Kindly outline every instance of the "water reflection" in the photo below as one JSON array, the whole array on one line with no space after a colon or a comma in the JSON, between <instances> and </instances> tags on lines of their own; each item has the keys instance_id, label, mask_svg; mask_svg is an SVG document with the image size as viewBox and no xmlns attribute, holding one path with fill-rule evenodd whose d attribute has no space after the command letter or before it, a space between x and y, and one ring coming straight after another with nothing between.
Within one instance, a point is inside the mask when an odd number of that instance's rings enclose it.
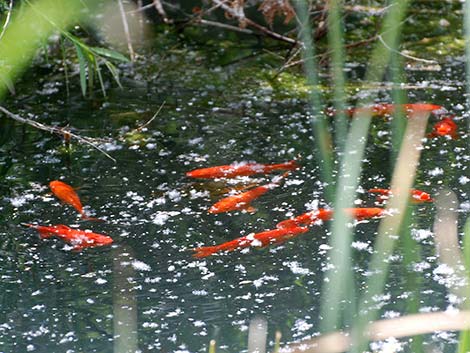
<instances>
[{"instance_id":1,"label":"water reflection","mask_svg":"<svg viewBox=\"0 0 470 353\"><path fill-rule=\"evenodd\" d=\"M111 255L113 259L113 339L114 353L133 353L138 351L138 337L137 316L138 312L136 295L135 290L136 283L135 278L135 271L132 265L132 261L134 261L133 250L128 246L120 246L112 250Z\"/></svg>"}]
</instances>

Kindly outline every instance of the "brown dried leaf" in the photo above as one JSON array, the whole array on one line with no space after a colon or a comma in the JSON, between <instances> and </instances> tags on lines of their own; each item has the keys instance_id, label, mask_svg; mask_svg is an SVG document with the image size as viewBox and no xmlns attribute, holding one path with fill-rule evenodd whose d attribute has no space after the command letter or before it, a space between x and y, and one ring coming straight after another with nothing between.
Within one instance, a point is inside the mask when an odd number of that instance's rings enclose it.
<instances>
[{"instance_id":1,"label":"brown dried leaf","mask_svg":"<svg viewBox=\"0 0 470 353\"><path fill-rule=\"evenodd\" d=\"M289 2L289 0L264 0L259 7L259 9L263 14L268 24L272 25L274 18L277 14L285 16L284 24L288 24L295 15L295 10Z\"/></svg>"},{"instance_id":2,"label":"brown dried leaf","mask_svg":"<svg viewBox=\"0 0 470 353\"><path fill-rule=\"evenodd\" d=\"M244 6L245 0L233 0L225 3L228 8L230 9L226 9L225 13L225 17L228 19L236 18L239 22L239 27L241 28L245 28L246 26L246 18L244 12Z\"/></svg>"}]
</instances>

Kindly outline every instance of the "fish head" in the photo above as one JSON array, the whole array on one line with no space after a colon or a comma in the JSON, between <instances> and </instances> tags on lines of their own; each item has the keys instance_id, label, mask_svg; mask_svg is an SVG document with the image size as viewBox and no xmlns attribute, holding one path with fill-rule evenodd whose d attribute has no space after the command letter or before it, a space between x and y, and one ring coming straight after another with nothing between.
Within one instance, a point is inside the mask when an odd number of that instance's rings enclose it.
<instances>
[{"instance_id":1,"label":"fish head","mask_svg":"<svg viewBox=\"0 0 470 353\"><path fill-rule=\"evenodd\" d=\"M458 129L457 125L452 118L454 116L448 116L444 117L436 123L434 124L432 132L427 136L430 137L448 136L454 139L458 138L458 132L457 134Z\"/></svg>"}]
</instances>

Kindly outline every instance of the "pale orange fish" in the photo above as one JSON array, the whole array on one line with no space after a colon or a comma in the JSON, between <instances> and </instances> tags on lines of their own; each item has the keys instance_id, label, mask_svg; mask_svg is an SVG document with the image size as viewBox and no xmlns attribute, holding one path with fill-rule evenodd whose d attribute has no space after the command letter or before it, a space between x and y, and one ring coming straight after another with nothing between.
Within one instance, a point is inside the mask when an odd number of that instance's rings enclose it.
<instances>
[{"instance_id":1,"label":"pale orange fish","mask_svg":"<svg viewBox=\"0 0 470 353\"><path fill-rule=\"evenodd\" d=\"M226 197L216 203L209 209L208 213L220 213L232 211L237 210L245 210L249 212L254 212L255 210L251 205L252 201L269 191L279 186L280 181L288 174L288 172L277 178L270 183L265 185L259 186L244 192Z\"/></svg>"},{"instance_id":2,"label":"pale orange fish","mask_svg":"<svg viewBox=\"0 0 470 353\"><path fill-rule=\"evenodd\" d=\"M411 202L416 203L433 202L434 200L429 193L416 189L412 189L410 190ZM378 201L386 201L391 195L392 197L392 191L389 189L374 188L367 191L370 193L377 193L381 195L379 196L378 197Z\"/></svg>"},{"instance_id":3,"label":"pale orange fish","mask_svg":"<svg viewBox=\"0 0 470 353\"><path fill-rule=\"evenodd\" d=\"M186 173L186 176L193 178L232 178L238 176L245 176L270 173L277 170L294 170L299 168L299 166L295 160L284 163L267 165L269 164L247 163L238 163L229 165L217 166L193 170Z\"/></svg>"},{"instance_id":4,"label":"pale orange fish","mask_svg":"<svg viewBox=\"0 0 470 353\"><path fill-rule=\"evenodd\" d=\"M407 116L413 112L422 111L428 111L432 113L439 113L446 112L445 108L439 105L424 103L413 103L400 105L387 103L378 103L371 106L366 107L350 108L346 110L346 114L351 117L358 113L365 112L370 112L374 116L378 116L383 117L391 115L396 111L399 106ZM334 115L334 109L333 112ZM331 113L328 114L331 115Z\"/></svg>"},{"instance_id":5,"label":"pale orange fish","mask_svg":"<svg viewBox=\"0 0 470 353\"><path fill-rule=\"evenodd\" d=\"M82 250L83 248L109 245L114 242L111 237L89 231L71 228L62 224L50 226L45 226L30 224L22 224L35 229L40 233L41 240L55 236L74 246L72 250Z\"/></svg>"},{"instance_id":6,"label":"pale orange fish","mask_svg":"<svg viewBox=\"0 0 470 353\"><path fill-rule=\"evenodd\" d=\"M430 138L442 136L448 136L455 140L459 137L457 132L458 128L456 123L454 121L451 116L446 116L434 124L433 129L433 131L426 136L430 137Z\"/></svg>"},{"instance_id":7,"label":"pale orange fish","mask_svg":"<svg viewBox=\"0 0 470 353\"><path fill-rule=\"evenodd\" d=\"M200 247L192 250L196 252L192 255L197 258L202 258L224 251L228 252L249 247L264 247L273 244L278 244L283 242L298 235L308 231L308 227L292 227L288 228L281 228L248 235L214 246Z\"/></svg>"},{"instance_id":8,"label":"pale orange fish","mask_svg":"<svg viewBox=\"0 0 470 353\"><path fill-rule=\"evenodd\" d=\"M333 209L318 209L303 214L294 218L282 221L277 224L276 227L281 229L286 227L305 226L311 225L319 221L324 221L331 220L334 214ZM381 217L385 215L384 209L380 208L347 208L344 210L357 220L361 220Z\"/></svg>"},{"instance_id":9,"label":"pale orange fish","mask_svg":"<svg viewBox=\"0 0 470 353\"><path fill-rule=\"evenodd\" d=\"M78 195L73 188L69 185L61 181L56 180L49 182L49 187L55 196L65 203L72 206L81 214L82 218L86 220L90 220L101 221L100 219L87 216L84 211L82 204Z\"/></svg>"}]
</instances>

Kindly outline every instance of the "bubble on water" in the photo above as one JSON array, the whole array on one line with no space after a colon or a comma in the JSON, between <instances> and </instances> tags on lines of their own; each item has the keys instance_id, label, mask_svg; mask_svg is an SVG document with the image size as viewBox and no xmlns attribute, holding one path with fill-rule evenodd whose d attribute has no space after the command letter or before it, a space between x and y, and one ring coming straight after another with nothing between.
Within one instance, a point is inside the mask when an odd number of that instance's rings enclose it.
<instances>
[{"instance_id":1,"label":"bubble on water","mask_svg":"<svg viewBox=\"0 0 470 353\"><path fill-rule=\"evenodd\" d=\"M303 336L305 332L311 329L314 325L306 321L312 319L308 316L304 319L298 319L295 321L292 329L293 333L293 337L296 337Z\"/></svg>"},{"instance_id":2,"label":"bubble on water","mask_svg":"<svg viewBox=\"0 0 470 353\"><path fill-rule=\"evenodd\" d=\"M351 245L351 247L357 250L362 251L366 251L370 253L372 253L372 250L369 243L365 242L358 241L354 241Z\"/></svg>"},{"instance_id":3,"label":"bubble on water","mask_svg":"<svg viewBox=\"0 0 470 353\"><path fill-rule=\"evenodd\" d=\"M313 273L309 270L311 269L301 267L300 263L296 261L285 261L281 264L284 266L287 266L292 272L294 274L307 275Z\"/></svg>"},{"instance_id":4,"label":"bubble on water","mask_svg":"<svg viewBox=\"0 0 470 353\"><path fill-rule=\"evenodd\" d=\"M466 176L460 176L459 179L459 183L462 185L466 185L469 181L470 183L470 178L469 178Z\"/></svg>"},{"instance_id":5,"label":"bubble on water","mask_svg":"<svg viewBox=\"0 0 470 353\"><path fill-rule=\"evenodd\" d=\"M137 271L150 271L151 269L151 267L147 264L141 261L137 260L133 260L131 263L131 266Z\"/></svg>"},{"instance_id":6,"label":"bubble on water","mask_svg":"<svg viewBox=\"0 0 470 353\"><path fill-rule=\"evenodd\" d=\"M176 211L158 211L158 212L150 216L151 218L151 222L158 225L163 225L172 217L180 214L180 212Z\"/></svg>"},{"instance_id":7,"label":"bubble on water","mask_svg":"<svg viewBox=\"0 0 470 353\"><path fill-rule=\"evenodd\" d=\"M411 235L415 241L421 241L429 238L433 236L433 232L431 230L427 229L412 229L411 231Z\"/></svg>"},{"instance_id":8,"label":"bubble on water","mask_svg":"<svg viewBox=\"0 0 470 353\"><path fill-rule=\"evenodd\" d=\"M394 353L398 352L403 351L404 348L406 344L406 342L401 342L396 339L397 338L392 337L383 341L373 342L370 345L372 351L379 353Z\"/></svg>"},{"instance_id":9,"label":"bubble on water","mask_svg":"<svg viewBox=\"0 0 470 353\"><path fill-rule=\"evenodd\" d=\"M436 167L436 168L429 170L427 173L429 176L434 177L441 175L445 174L444 173L444 170L442 168Z\"/></svg>"},{"instance_id":10,"label":"bubble on water","mask_svg":"<svg viewBox=\"0 0 470 353\"><path fill-rule=\"evenodd\" d=\"M21 207L26 204L32 200L34 200L34 195L32 194L27 194L19 196L12 198L7 199L9 200L13 207L17 208Z\"/></svg>"}]
</instances>

